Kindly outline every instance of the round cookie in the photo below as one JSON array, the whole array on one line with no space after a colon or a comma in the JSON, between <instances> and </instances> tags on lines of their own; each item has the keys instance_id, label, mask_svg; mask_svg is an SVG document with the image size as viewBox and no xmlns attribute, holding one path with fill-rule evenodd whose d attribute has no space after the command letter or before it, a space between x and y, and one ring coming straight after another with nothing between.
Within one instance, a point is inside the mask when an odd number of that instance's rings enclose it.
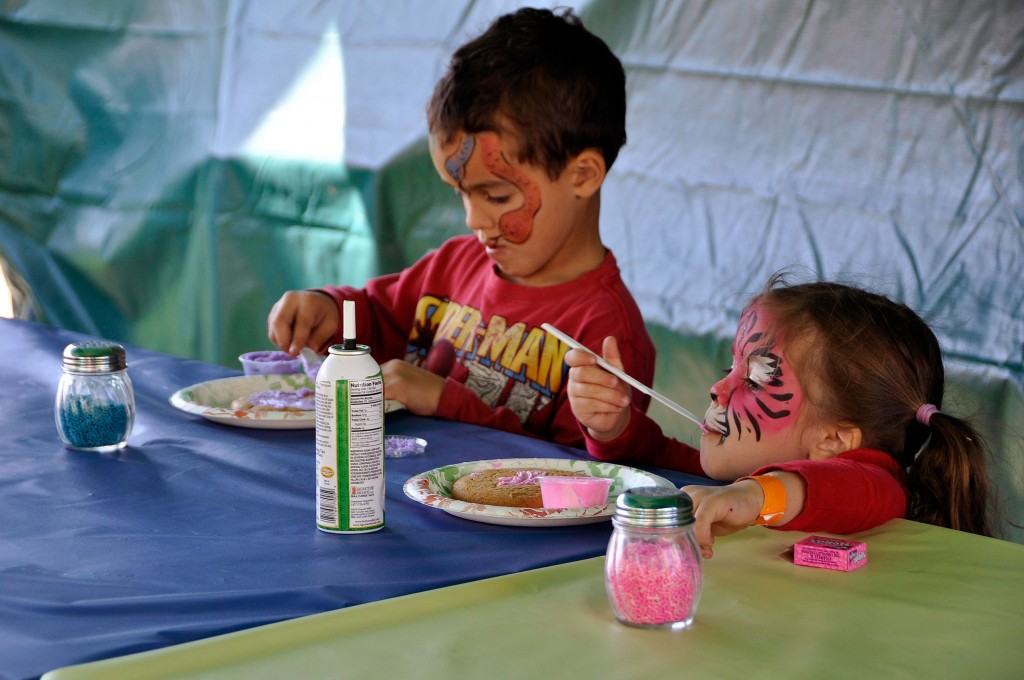
<instances>
[{"instance_id":1,"label":"round cookie","mask_svg":"<svg viewBox=\"0 0 1024 680\"><path fill-rule=\"evenodd\" d=\"M585 476L575 472L534 468L499 468L473 472L456 479L451 490L452 499L478 504L533 508L543 508L539 484L534 479L540 476Z\"/></svg>"},{"instance_id":2,"label":"round cookie","mask_svg":"<svg viewBox=\"0 0 1024 680\"><path fill-rule=\"evenodd\" d=\"M296 390L271 390L256 392L238 398L233 401L231 407L236 410L277 411L313 411L315 407L315 393L312 389L303 387Z\"/></svg>"}]
</instances>

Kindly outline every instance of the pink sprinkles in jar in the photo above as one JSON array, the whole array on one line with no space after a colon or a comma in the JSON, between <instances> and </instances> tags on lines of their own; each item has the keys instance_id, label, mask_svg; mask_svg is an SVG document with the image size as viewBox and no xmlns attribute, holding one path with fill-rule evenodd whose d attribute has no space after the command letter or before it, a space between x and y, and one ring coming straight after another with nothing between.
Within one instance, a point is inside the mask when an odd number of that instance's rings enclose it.
<instances>
[{"instance_id":1,"label":"pink sprinkles in jar","mask_svg":"<svg viewBox=\"0 0 1024 680\"><path fill-rule=\"evenodd\" d=\"M606 589L613 612L620 622L636 627L681 629L690 625L698 604L702 583L702 560L692 529L692 502L688 495L675 489L647 487L628 491L617 498L613 534L610 540L605 566Z\"/></svg>"},{"instance_id":2,"label":"pink sprinkles in jar","mask_svg":"<svg viewBox=\"0 0 1024 680\"><path fill-rule=\"evenodd\" d=\"M688 621L692 619L695 591L699 591L700 575L694 573L692 561L672 538L659 538L651 540L638 540L627 544L620 555L618 564L609 577L609 594L614 600L615 607L622 617L635 624L654 625Z\"/></svg>"}]
</instances>

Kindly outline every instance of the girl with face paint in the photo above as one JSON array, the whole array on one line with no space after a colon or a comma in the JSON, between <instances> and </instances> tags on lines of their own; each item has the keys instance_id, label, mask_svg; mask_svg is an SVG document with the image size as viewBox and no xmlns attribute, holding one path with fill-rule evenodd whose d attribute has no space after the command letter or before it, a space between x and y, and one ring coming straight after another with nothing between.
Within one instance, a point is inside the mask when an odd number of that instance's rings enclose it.
<instances>
[{"instance_id":1,"label":"girl with face paint","mask_svg":"<svg viewBox=\"0 0 1024 680\"><path fill-rule=\"evenodd\" d=\"M570 403L585 433L588 453L603 460L631 460L677 469L731 484L683 487L695 502L695 529L705 557L711 557L714 538L756 523L791 530L849 533L866 530L893 518L902 517L990 536L989 492L983 440L969 423L941 410L944 371L937 339L920 317L904 305L854 287L829 282L789 285L777 274L742 313L724 377L712 386L699 451L662 433L658 425L630 405L629 393L618 379L598 367L593 356L576 350L568 352ZM603 347L604 358L617 367L621 357L612 338Z\"/></svg>"}]
</instances>

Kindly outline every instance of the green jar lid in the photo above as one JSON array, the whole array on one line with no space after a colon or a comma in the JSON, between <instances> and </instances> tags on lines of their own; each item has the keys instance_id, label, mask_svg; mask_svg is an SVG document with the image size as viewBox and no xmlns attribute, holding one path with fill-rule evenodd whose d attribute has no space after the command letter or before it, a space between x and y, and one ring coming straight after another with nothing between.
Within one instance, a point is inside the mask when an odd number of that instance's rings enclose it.
<instances>
[{"instance_id":1,"label":"green jar lid","mask_svg":"<svg viewBox=\"0 0 1024 680\"><path fill-rule=\"evenodd\" d=\"M89 341L78 343L73 343L66 346L63 353L63 369L75 372L95 373L119 371L126 369L126 359L125 350L120 344L108 341Z\"/></svg>"},{"instance_id":2,"label":"green jar lid","mask_svg":"<svg viewBox=\"0 0 1024 680\"><path fill-rule=\"evenodd\" d=\"M617 499L614 520L624 525L646 527L684 527L693 524L693 503L689 495L679 489L662 487L637 487L620 494Z\"/></svg>"}]
</instances>

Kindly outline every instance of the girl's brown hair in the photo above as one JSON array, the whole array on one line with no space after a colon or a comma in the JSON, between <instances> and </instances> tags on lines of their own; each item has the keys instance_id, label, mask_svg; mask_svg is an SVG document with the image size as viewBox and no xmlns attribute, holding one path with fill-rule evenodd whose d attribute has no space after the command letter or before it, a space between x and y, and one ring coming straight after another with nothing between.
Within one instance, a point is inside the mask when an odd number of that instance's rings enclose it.
<instances>
[{"instance_id":1,"label":"girl's brown hair","mask_svg":"<svg viewBox=\"0 0 1024 680\"><path fill-rule=\"evenodd\" d=\"M774 312L779 336L805 338L807 349L796 359L798 374L810 377L807 399L824 419L860 427L863 446L889 452L908 472L908 519L988 536L992 535L989 517L989 485L984 441L969 422L941 411L944 387L944 368L938 341L928 325L909 307L865 290L837 283L823 282L787 285L783 275L776 274L755 301ZM916 413L924 403L939 407L927 426L917 420Z\"/></svg>"}]
</instances>

